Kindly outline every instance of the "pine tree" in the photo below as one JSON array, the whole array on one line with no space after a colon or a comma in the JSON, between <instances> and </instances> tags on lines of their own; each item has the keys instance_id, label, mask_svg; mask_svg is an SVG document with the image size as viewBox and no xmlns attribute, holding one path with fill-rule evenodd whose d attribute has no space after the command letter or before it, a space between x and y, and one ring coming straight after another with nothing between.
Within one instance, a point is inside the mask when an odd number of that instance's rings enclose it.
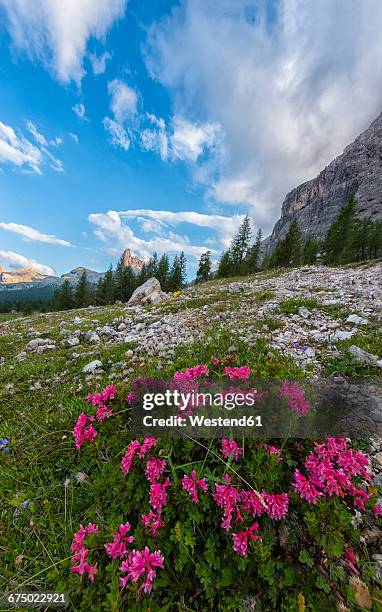
<instances>
[{"instance_id":1,"label":"pine tree","mask_svg":"<svg viewBox=\"0 0 382 612\"><path fill-rule=\"evenodd\" d=\"M220 278L224 278L228 277L232 274L233 266L231 258L230 248L228 250L222 253L219 263L217 272L217 276Z\"/></svg>"},{"instance_id":2,"label":"pine tree","mask_svg":"<svg viewBox=\"0 0 382 612\"><path fill-rule=\"evenodd\" d=\"M211 251L208 251L202 254L199 261L199 266L196 275L196 282L199 282L208 280L210 276L212 264L211 261Z\"/></svg>"},{"instance_id":3,"label":"pine tree","mask_svg":"<svg viewBox=\"0 0 382 612\"><path fill-rule=\"evenodd\" d=\"M184 251L182 251L179 258L180 276L181 279L180 288L184 288L186 286L187 282L187 260Z\"/></svg>"},{"instance_id":4,"label":"pine tree","mask_svg":"<svg viewBox=\"0 0 382 612\"><path fill-rule=\"evenodd\" d=\"M186 259L183 251L180 256L175 255L169 274L168 281L168 291L177 291L181 289L185 286L186 282Z\"/></svg>"},{"instance_id":5,"label":"pine tree","mask_svg":"<svg viewBox=\"0 0 382 612\"><path fill-rule=\"evenodd\" d=\"M317 256L320 251L321 247L321 241L315 236L309 236L304 244L302 252L302 263L312 265L317 261Z\"/></svg>"},{"instance_id":6,"label":"pine tree","mask_svg":"<svg viewBox=\"0 0 382 612\"><path fill-rule=\"evenodd\" d=\"M168 289L169 271L169 261L168 256L165 252L159 260L157 270L156 277L160 283L162 290L165 291L170 290Z\"/></svg>"},{"instance_id":7,"label":"pine tree","mask_svg":"<svg viewBox=\"0 0 382 612\"><path fill-rule=\"evenodd\" d=\"M114 301L126 301L125 290L125 267L123 261L123 254L119 260L115 271L113 276L114 292Z\"/></svg>"},{"instance_id":8,"label":"pine tree","mask_svg":"<svg viewBox=\"0 0 382 612\"><path fill-rule=\"evenodd\" d=\"M351 260L355 255L355 224L356 202L354 196L351 196L346 205L342 208L330 227L324 243L325 259L325 263L344 263Z\"/></svg>"},{"instance_id":9,"label":"pine tree","mask_svg":"<svg viewBox=\"0 0 382 612\"><path fill-rule=\"evenodd\" d=\"M74 303L73 290L71 285L68 280L65 280L63 284L55 290L52 299L52 308L55 310L68 310L74 307Z\"/></svg>"},{"instance_id":10,"label":"pine tree","mask_svg":"<svg viewBox=\"0 0 382 612\"><path fill-rule=\"evenodd\" d=\"M114 302L114 286L113 271L111 265L110 267L104 276L103 283L103 304L110 304Z\"/></svg>"},{"instance_id":11,"label":"pine tree","mask_svg":"<svg viewBox=\"0 0 382 612\"><path fill-rule=\"evenodd\" d=\"M156 277L157 272L158 268L158 257L156 251L151 258L150 256L150 258L146 266L146 274L147 278Z\"/></svg>"},{"instance_id":12,"label":"pine tree","mask_svg":"<svg viewBox=\"0 0 382 612\"><path fill-rule=\"evenodd\" d=\"M230 248L230 256L233 266L234 273L239 275L245 273L245 260L247 256L251 239L251 226L249 217L246 215L237 233L233 239Z\"/></svg>"},{"instance_id":13,"label":"pine tree","mask_svg":"<svg viewBox=\"0 0 382 612\"><path fill-rule=\"evenodd\" d=\"M90 284L88 280L86 270L81 275L79 280L76 286L74 296L74 303L77 308L81 308L86 307L90 305L92 300L92 289Z\"/></svg>"},{"instance_id":14,"label":"pine tree","mask_svg":"<svg viewBox=\"0 0 382 612\"><path fill-rule=\"evenodd\" d=\"M261 245L262 237L262 231L260 227L256 236L255 242L249 250L246 263L247 271L249 273L256 273L259 269L259 257Z\"/></svg>"}]
</instances>

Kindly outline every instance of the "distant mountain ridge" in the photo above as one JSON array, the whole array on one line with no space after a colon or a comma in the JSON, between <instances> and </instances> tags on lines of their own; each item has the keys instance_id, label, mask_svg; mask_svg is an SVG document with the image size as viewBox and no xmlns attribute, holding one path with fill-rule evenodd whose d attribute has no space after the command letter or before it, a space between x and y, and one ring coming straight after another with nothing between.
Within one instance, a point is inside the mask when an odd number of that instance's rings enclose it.
<instances>
[{"instance_id":1,"label":"distant mountain ridge","mask_svg":"<svg viewBox=\"0 0 382 612\"><path fill-rule=\"evenodd\" d=\"M370 217L372 221L376 221L382 217L382 112L364 132L359 135L355 140L316 177L292 189L286 196L282 205L280 219L276 222L271 235L263 243L264 250L271 252L277 242L285 236L292 220L296 218L299 223L304 239L311 235L323 238L340 210L346 203L350 195L355 195L357 202L357 213L360 218Z\"/></svg>"},{"instance_id":2,"label":"distant mountain ridge","mask_svg":"<svg viewBox=\"0 0 382 612\"><path fill-rule=\"evenodd\" d=\"M99 272L80 266L58 277L56 276L44 275L37 271L32 269L16 269L11 271L7 271L0 267L0 295L4 296L6 292L13 292L17 291L25 293L33 289L33 293L39 290L43 291L45 296L46 292L53 294L54 289L66 281L73 285L77 283L82 274L85 272L90 283L95 284L105 275L105 272ZM130 249L125 249L122 255L122 259L124 267L130 267L137 271L143 267L144 262L133 254Z\"/></svg>"}]
</instances>

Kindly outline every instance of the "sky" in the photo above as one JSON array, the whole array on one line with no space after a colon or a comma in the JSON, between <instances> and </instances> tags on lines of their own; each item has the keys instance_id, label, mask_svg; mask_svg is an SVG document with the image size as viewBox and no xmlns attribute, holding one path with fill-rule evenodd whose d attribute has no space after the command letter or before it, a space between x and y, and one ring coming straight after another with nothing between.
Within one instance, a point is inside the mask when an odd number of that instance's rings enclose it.
<instances>
[{"instance_id":1,"label":"sky","mask_svg":"<svg viewBox=\"0 0 382 612\"><path fill-rule=\"evenodd\" d=\"M266 236L279 216L282 201L289 190L316 175L382 111L382 2L378 0L89 0L0 0L0 266L6 269L30 267L44 274L64 274L78 265L101 271L115 264L125 247L144 260L153 254L186 252L190 276L194 274L200 254L209 249L215 261L229 244L245 214L249 214L255 232L260 226Z\"/></svg>"}]
</instances>

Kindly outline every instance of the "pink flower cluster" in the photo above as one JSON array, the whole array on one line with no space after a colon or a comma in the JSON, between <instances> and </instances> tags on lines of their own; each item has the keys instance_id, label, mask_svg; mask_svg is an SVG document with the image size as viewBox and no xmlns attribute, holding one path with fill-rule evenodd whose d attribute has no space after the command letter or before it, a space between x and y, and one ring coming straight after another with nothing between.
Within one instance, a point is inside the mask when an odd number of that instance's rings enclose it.
<instances>
[{"instance_id":1,"label":"pink flower cluster","mask_svg":"<svg viewBox=\"0 0 382 612\"><path fill-rule=\"evenodd\" d=\"M88 535L92 534L98 534L99 532L98 527L90 522L85 529L81 523L79 530L74 534L71 546L71 550L74 554L71 558L72 564L71 571L80 575L88 575L90 582L94 583L94 576L98 573L97 564L93 565L88 563L88 559L89 549L85 547L85 540Z\"/></svg>"},{"instance_id":2,"label":"pink flower cluster","mask_svg":"<svg viewBox=\"0 0 382 612\"><path fill-rule=\"evenodd\" d=\"M96 414L97 420L100 422L113 415L112 409L107 406L108 402L114 399L116 394L116 387L113 385L108 385L103 391L99 393L89 394L87 397L87 401L93 405L98 407Z\"/></svg>"},{"instance_id":3,"label":"pink flower cluster","mask_svg":"<svg viewBox=\"0 0 382 612\"><path fill-rule=\"evenodd\" d=\"M192 500L195 504L199 503L198 491L198 487L205 493L207 492L208 488L205 478L199 479L196 478L196 474L195 470L191 470L191 476L184 475L182 482L182 488L191 495Z\"/></svg>"},{"instance_id":4,"label":"pink flower cluster","mask_svg":"<svg viewBox=\"0 0 382 612\"><path fill-rule=\"evenodd\" d=\"M267 445L266 448L267 452L272 455L276 455L277 457L277 462L280 463L281 461L281 449L272 445Z\"/></svg>"},{"instance_id":5,"label":"pink flower cluster","mask_svg":"<svg viewBox=\"0 0 382 612\"><path fill-rule=\"evenodd\" d=\"M279 396L280 398L284 397L288 398L289 405L294 412L300 416L305 416L310 410L310 403L306 399L303 392L297 382L289 381L284 381L281 385L279 391Z\"/></svg>"},{"instance_id":6,"label":"pink flower cluster","mask_svg":"<svg viewBox=\"0 0 382 612\"><path fill-rule=\"evenodd\" d=\"M361 477L366 481L370 481L370 476L366 471L369 461L363 453L350 449L346 440L342 438L327 438L324 444L315 443L315 450L311 452L305 461L305 466L308 476L304 476L297 468L295 472L295 481L293 486L302 499L306 499L310 504L316 504L319 498L325 495L330 497L334 495L339 497L352 496L354 505L365 510L365 501L372 496L362 489L352 480Z\"/></svg>"},{"instance_id":7,"label":"pink flower cluster","mask_svg":"<svg viewBox=\"0 0 382 612\"><path fill-rule=\"evenodd\" d=\"M142 459L150 452L152 448L156 446L157 440L153 437L147 437L142 444L139 441L135 440L131 442L125 454L122 459L121 464L121 468L123 473L129 473L134 461L135 455Z\"/></svg>"},{"instance_id":8,"label":"pink flower cluster","mask_svg":"<svg viewBox=\"0 0 382 612\"><path fill-rule=\"evenodd\" d=\"M122 558L127 555L127 549L126 544L132 543L134 541L134 537L130 535L127 535L131 527L129 522L120 525L117 530L113 535L113 542L104 544L104 546L108 555L113 559Z\"/></svg>"},{"instance_id":9,"label":"pink flower cluster","mask_svg":"<svg viewBox=\"0 0 382 612\"><path fill-rule=\"evenodd\" d=\"M250 540L256 541L257 540L261 542L263 537L257 535L258 529L258 523L254 522L250 528L244 530L237 533L234 533L232 537L233 541L233 549L238 555L243 556L247 556L248 552L248 545Z\"/></svg>"},{"instance_id":10,"label":"pink flower cluster","mask_svg":"<svg viewBox=\"0 0 382 612\"><path fill-rule=\"evenodd\" d=\"M244 450L240 448L234 440L227 439L223 437L221 445L221 452L224 457L227 458L231 457L236 462L242 454Z\"/></svg>"},{"instance_id":11,"label":"pink flower cluster","mask_svg":"<svg viewBox=\"0 0 382 612\"><path fill-rule=\"evenodd\" d=\"M173 379L175 382L179 380L193 380L199 378L203 376L208 376L209 370L206 365L198 365L185 369L183 373L178 371L174 373Z\"/></svg>"},{"instance_id":12,"label":"pink flower cluster","mask_svg":"<svg viewBox=\"0 0 382 612\"><path fill-rule=\"evenodd\" d=\"M91 422L94 422L95 418L94 416L89 416L84 413L81 413L78 418L73 430L72 434L74 438L75 444L78 449L86 442L84 441L94 442L97 432Z\"/></svg>"},{"instance_id":13,"label":"pink flower cluster","mask_svg":"<svg viewBox=\"0 0 382 612\"><path fill-rule=\"evenodd\" d=\"M141 551L133 550L119 568L121 572L126 573L126 576L120 579L120 584L123 588L130 580L136 584L140 578L144 578L139 590L143 590L147 594L151 592L152 588L152 582L156 575L156 568L163 569L164 567L164 559L160 550L150 553L149 547L145 547L145 549Z\"/></svg>"},{"instance_id":14,"label":"pink flower cluster","mask_svg":"<svg viewBox=\"0 0 382 612\"><path fill-rule=\"evenodd\" d=\"M246 366L236 367L230 367L228 366L224 368L224 371L228 376L230 380L238 379L241 380L246 380L250 377L251 371L250 367Z\"/></svg>"}]
</instances>

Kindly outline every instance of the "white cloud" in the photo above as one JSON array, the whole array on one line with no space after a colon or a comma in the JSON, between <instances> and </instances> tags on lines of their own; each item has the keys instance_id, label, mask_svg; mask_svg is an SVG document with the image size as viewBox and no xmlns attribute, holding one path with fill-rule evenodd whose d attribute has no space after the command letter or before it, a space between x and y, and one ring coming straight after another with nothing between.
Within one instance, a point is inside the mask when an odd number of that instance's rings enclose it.
<instances>
[{"instance_id":1,"label":"white cloud","mask_svg":"<svg viewBox=\"0 0 382 612\"><path fill-rule=\"evenodd\" d=\"M42 62L44 66L51 70L56 78L63 83L74 81L79 83L84 74L83 61L88 41L91 37L102 41L114 22L124 15L127 0L34 0L32 8L30 0L0 0L0 4L5 10L8 28L15 48L26 53L30 59Z\"/></svg>"},{"instance_id":2,"label":"white cloud","mask_svg":"<svg viewBox=\"0 0 382 612\"><path fill-rule=\"evenodd\" d=\"M49 141L49 145L54 147L58 147L62 145L63 143L63 142L62 138L58 137L57 137L52 140Z\"/></svg>"},{"instance_id":3,"label":"white cloud","mask_svg":"<svg viewBox=\"0 0 382 612\"><path fill-rule=\"evenodd\" d=\"M108 211L107 213L89 214L89 221L96 226L95 235L106 244L111 241L113 245L113 253L121 253L124 248L129 247L134 254L144 259L148 259L154 252L161 254L165 252L171 253L184 251L186 255L190 255L194 257L198 257L205 251L205 247L190 244L188 240L181 236L171 234L167 237L158 235L146 240L139 238L129 226L122 223L119 213L115 211Z\"/></svg>"},{"instance_id":4,"label":"white cloud","mask_svg":"<svg viewBox=\"0 0 382 612\"><path fill-rule=\"evenodd\" d=\"M93 72L96 75L102 74L105 72L106 68L107 61L111 59L112 55L107 51L98 56L95 54L89 54L89 60L91 61Z\"/></svg>"},{"instance_id":5,"label":"white cloud","mask_svg":"<svg viewBox=\"0 0 382 612\"><path fill-rule=\"evenodd\" d=\"M119 79L114 79L108 83L108 91L111 97L110 107L114 115L116 121L122 125L133 118L136 113L138 100L136 91Z\"/></svg>"},{"instance_id":6,"label":"white cloud","mask_svg":"<svg viewBox=\"0 0 382 612\"><path fill-rule=\"evenodd\" d=\"M126 131L123 126L118 123L110 118L106 116L103 120L103 124L105 128L109 135L109 140L112 145L119 147L127 151L130 146L130 140Z\"/></svg>"},{"instance_id":7,"label":"white cloud","mask_svg":"<svg viewBox=\"0 0 382 612\"><path fill-rule=\"evenodd\" d=\"M205 149L209 149L213 147L218 143L220 127L217 123L204 123L196 124L179 117L175 116L172 121L173 132L171 136L172 154L174 159L187 160L194 162L204 153Z\"/></svg>"},{"instance_id":8,"label":"white cloud","mask_svg":"<svg viewBox=\"0 0 382 612\"><path fill-rule=\"evenodd\" d=\"M35 140L39 145L46 146L47 142L44 136L39 132L35 126L32 121L28 120L27 123L27 128L30 133L31 133Z\"/></svg>"},{"instance_id":9,"label":"white cloud","mask_svg":"<svg viewBox=\"0 0 382 612\"><path fill-rule=\"evenodd\" d=\"M125 211L109 211L105 213L97 213L89 215L89 220L95 227L94 233L106 246L112 242L113 246L107 247L107 252L114 255L121 253L123 249L128 247L137 255L146 259L155 252L159 254L166 252L173 253L183 251L192 258L199 258L201 254L206 251L206 245L193 245L188 236L173 232L171 228L183 223L213 229L218 236L217 249L209 249L214 253L228 246L243 217L239 215L232 217L226 217L218 215L209 215L193 212L185 212L157 211L140 209ZM138 220L141 228L145 233L151 233L154 235L146 239L138 237L128 223L123 223L123 220Z\"/></svg>"},{"instance_id":10,"label":"white cloud","mask_svg":"<svg viewBox=\"0 0 382 612\"><path fill-rule=\"evenodd\" d=\"M69 135L72 140L77 144L79 143L79 139L77 135L77 134L70 132Z\"/></svg>"},{"instance_id":11,"label":"white cloud","mask_svg":"<svg viewBox=\"0 0 382 612\"><path fill-rule=\"evenodd\" d=\"M29 172L32 171L38 174L42 174L41 166L47 164L54 170L62 173L64 169L61 160L54 157L43 143L47 143L45 139L36 129L32 122L28 121L27 127L34 137L40 146L36 146L22 135L17 135L15 131L12 127L0 122L0 164L10 164L21 170Z\"/></svg>"},{"instance_id":12,"label":"white cloud","mask_svg":"<svg viewBox=\"0 0 382 612\"><path fill-rule=\"evenodd\" d=\"M34 145L22 136L17 136L13 128L1 122L0 123L0 163L4 163L13 165L19 168L25 168L31 170L37 174L41 174L42 153L39 148Z\"/></svg>"},{"instance_id":13,"label":"white cloud","mask_svg":"<svg viewBox=\"0 0 382 612\"><path fill-rule=\"evenodd\" d=\"M198 118L221 126L226 154L210 166L201 163L198 179L205 184L210 196L229 204L243 203L251 209L256 219L269 228L279 214L281 202L288 190L314 176L375 118L382 108L382 57L380 39L382 24L382 3L378 0L351 3L332 0L280 0L275 4L272 18L265 2L253 1L249 15L247 0L224 0L212 3L201 0L182 0L167 18L151 27L145 60L152 76L168 88L173 97L175 115L194 122L196 111ZM191 157L199 152L197 141L182 136L179 144L191 142L188 152Z\"/></svg>"},{"instance_id":14,"label":"white cloud","mask_svg":"<svg viewBox=\"0 0 382 612\"><path fill-rule=\"evenodd\" d=\"M162 129L157 130L153 129L144 129L141 133L141 144L144 150L154 152L160 155L162 160L167 160L168 158L169 141L166 132Z\"/></svg>"},{"instance_id":15,"label":"white cloud","mask_svg":"<svg viewBox=\"0 0 382 612\"><path fill-rule=\"evenodd\" d=\"M16 269L21 268L26 268L35 270L40 273L46 275L55 275L55 270L51 267L47 265L39 263L39 262L33 259L30 259L20 254L10 251L4 251L0 250L0 260L6 261L11 267Z\"/></svg>"},{"instance_id":16,"label":"white cloud","mask_svg":"<svg viewBox=\"0 0 382 612\"><path fill-rule=\"evenodd\" d=\"M78 117L82 119L86 119L86 110L84 104L80 103L76 103L72 108L72 109Z\"/></svg>"},{"instance_id":17,"label":"white cloud","mask_svg":"<svg viewBox=\"0 0 382 612\"><path fill-rule=\"evenodd\" d=\"M33 241L54 244L69 247L73 246L70 242L60 239L53 235L45 234L35 229L28 226L11 222L10 223L0 222L0 228L7 231L13 232L22 236L29 241Z\"/></svg>"}]
</instances>

